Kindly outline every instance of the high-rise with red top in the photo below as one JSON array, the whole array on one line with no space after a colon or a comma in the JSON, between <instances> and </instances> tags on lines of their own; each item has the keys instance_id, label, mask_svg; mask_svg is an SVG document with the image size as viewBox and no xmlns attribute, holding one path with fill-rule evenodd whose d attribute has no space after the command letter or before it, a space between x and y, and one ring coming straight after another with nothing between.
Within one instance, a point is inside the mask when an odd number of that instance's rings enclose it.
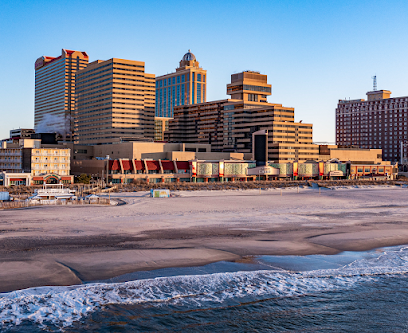
<instances>
[{"instance_id":1,"label":"high-rise with red top","mask_svg":"<svg viewBox=\"0 0 408 333\"><path fill-rule=\"evenodd\" d=\"M35 110L34 123L36 132L55 132L59 133L68 140L72 140L74 127L75 97L75 73L79 70L85 68L89 62L89 58L86 52L62 49L62 54L58 57L43 56L37 59L35 63Z\"/></svg>"}]
</instances>

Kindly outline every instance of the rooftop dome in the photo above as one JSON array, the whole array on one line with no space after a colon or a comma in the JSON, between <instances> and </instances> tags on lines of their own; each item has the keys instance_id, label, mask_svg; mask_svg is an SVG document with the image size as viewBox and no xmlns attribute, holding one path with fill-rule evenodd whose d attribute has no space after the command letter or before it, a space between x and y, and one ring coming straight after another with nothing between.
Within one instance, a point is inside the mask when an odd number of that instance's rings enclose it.
<instances>
[{"instance_id":1,"label":"rooftop dome","mask_svg":"<svg viewBox=\"0 0 408 333\"><path fill-rule=\"evenodd\" d=\"M192 61L196 60L196 58L194 54L190 52L192 51L189 49L187 53L183 56L182 61Z\"/></svg>"}]
</instances>

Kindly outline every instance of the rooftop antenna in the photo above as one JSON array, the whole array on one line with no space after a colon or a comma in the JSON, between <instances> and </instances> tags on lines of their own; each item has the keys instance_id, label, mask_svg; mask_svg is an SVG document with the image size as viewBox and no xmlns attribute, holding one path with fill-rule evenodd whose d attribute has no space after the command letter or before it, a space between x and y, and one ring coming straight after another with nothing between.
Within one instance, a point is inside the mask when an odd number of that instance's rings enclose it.
<instances>
[{"instance_id":1,"label":"rooftop antenna","mask_svg":"<svg viewBox=\"0 0 408 333\"><path fill-rule=\"evenodd\" d=\"M373 91L377 91L377 80L376 75L372 77L373 81Z\"/></svg>"}]
</instances>

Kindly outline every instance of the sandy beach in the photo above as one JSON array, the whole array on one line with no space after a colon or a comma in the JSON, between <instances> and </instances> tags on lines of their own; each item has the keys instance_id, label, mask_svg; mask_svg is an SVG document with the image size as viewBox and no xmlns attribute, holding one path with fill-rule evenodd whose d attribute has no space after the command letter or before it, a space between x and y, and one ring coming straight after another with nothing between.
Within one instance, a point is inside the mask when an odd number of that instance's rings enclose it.
<instances>
[{"instance_id":1,"label":"sandy beach","mask_svg":"<svg viewBox=\"0 0 408 333\"><path fill-rule=\"evenodd\" d=\"M176 192L171 199L151 199L147 192L119 193L112 195L128 203L121 206L52 206L0 211L0 292L38 286L79 284L86 281L100 280L136 271L162 268L201 265L222 260L231 261L246 260L249 255L276 255L334 254L347 250L360 251L386 246L408 244L408 189L397 186L365 186L352 188L321 189L301 188L298 193L296 188L258 190Z\"/></svg>"}]
</instances>

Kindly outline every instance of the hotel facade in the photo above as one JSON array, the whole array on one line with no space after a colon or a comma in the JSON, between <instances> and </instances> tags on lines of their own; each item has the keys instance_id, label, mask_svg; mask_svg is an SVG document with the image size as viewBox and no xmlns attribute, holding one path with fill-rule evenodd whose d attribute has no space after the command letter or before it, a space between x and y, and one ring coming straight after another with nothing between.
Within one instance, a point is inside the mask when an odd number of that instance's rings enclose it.
<instances>
[{"instance_id":1,"label":"hotel facade","mask_svg":"<svg viewBox=\"0 0 408 333\"><path fill-rule=\"evenodd\" d=\"M56 183L60 182L65 183L73 183L73 176L71 176L70 163L71 150L67 148L58 148L60 147L47 148L41 147L41 141L30 139L20 139L18 143L3 142L0 151L0 171L9 179L7 183L11 185L19 185L42 184L43 182Z\"/></svg>"},{"instance_id":2,"label":"hotel facade","mask_svg":"<svg viewBox=\"0 0 408 333\"><path fill-rule=\"evenodd\" d=\"M336 110L336 144L343 146L357 146L361 148L369 148L382 149L382 159L394 162L400 161L402 157L406 156L406 148L405 144L408 138L407 128L408 108L408 97L401 97L391 98L391 92L386 90L381 90L367 92L367 100L362 99L352 100L339 100ZM403 146L402 152L401 145Z\"/></svg>"},{"instance_id":3,"label":"hotel facade","mask_svg":"<svg viewBox=\"0 0 408 333\"><path fill-rule=\"evenodd\" d=\"M202 103L206 102L206 95L207 71L199 67L199 63L196 59L195 55L189 50L183 57L179 64L179 66L176 70L176 72L156 77L156 109L155 113L156 117L173 117L174 111L174 107L182 105L186 105Z\"/></svg>"},{"instance_id":4,"label":"hotel facade","mask_svg":"<svg viewBox=\"0 0 408 333\"><path fill-rule=\"evenodd\" d=\"M89 58L86 52L77 51L62 49L62 54L58 57L43 56L37 59L35 63L35 107L34 120L35 128L41 131L57 132L69 140L73 138L74 124L75 100L75 73L88 65Z\"/></svg>"},{"instance_id":5,"label":"hotel facade","mask_svg":"<svg viewBox=\"0 0 408 333\"><path fill-rule=\"evenodd\" d=\"M212 151L216 151L248 153L252 153L252 133L262 130L268 130L268 159L275 162L317 160L319 156L319 146L312 143L313 125L294 121L294 109L277 104L267 102L267 96L271 95L271 86L267 82L267 76L257 72L247 71L231 75L231 83L227 85L227 94L231 94L231 99L222 100L190 105L178 106L174 107L174 119L169 121L169 131L165 134L168 142L203 143L211 144Z\"/></svg>"},{"instance_id":6,"label":"hotel facade","mask_svg":"<svg viewBox=\"0 0 408 333\"><path fill-rule=\"evenodd\" d=\"M106 61L98 60L89 64L86 68L76 72L76 90L77 98L75 122L75 141L79 144L87 145L106 144L123 140L137 140L143 138L149 138L153 141L154 135L155 91L155 78L154 74L145 73L145 62L113 58Z\"/></svg>"}]
</instances>

